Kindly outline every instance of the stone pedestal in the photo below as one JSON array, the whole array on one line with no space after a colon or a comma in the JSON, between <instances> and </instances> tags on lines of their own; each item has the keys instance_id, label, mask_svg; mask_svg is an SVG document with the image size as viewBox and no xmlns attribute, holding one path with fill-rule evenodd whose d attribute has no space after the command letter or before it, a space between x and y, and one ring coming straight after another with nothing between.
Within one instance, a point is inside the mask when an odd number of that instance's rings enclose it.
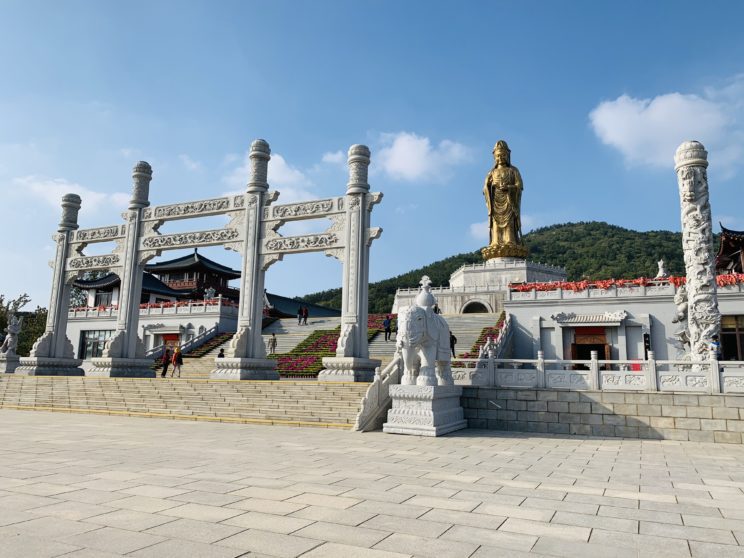
<instances>
[{"instance_id":1,"label":"stone pedestal","mask_svg":"<svg viewBox=\"0 0 744 558\"><path fill-rule=\"evenodd\" d=\"M215 359L215 367L210 374L210 379L249 380L280 380L279 374L276 368L276 361L272 359L244 358L226 358Z\"/></svg>"},{"instance_id":2,"label":"stone pedestal","mask_svg":"<svg viewBox=\"0 0 744 558\"><path fill-rule=\"evenodd\" d=\"M19 375L40 376L84 376L85 374L82 368L82 360L69 358L37 357L22 357L20 360L20 366L16 368L15 374Z\"/></svg>"},{"instance_id":3,"label":"stone pedestal","mask_svg":"<svg viewBox=\"0 0 744 558\"><path fill-rule=\"evenodd\" d=\"M388 420L383 426L383 431L387 433L427 436L439 436L468 427L460 401L462 386L434 386L396 385L390 387L390 395L392 399L392 408L388 413Z\"/></svg>"},{"instance_id":4,"label":"stone pedestal","mask_svg":"<svg viewBox=\"0 0 744 558\"><path fill-rule=\"evenodd\" d=\"M381 360L365 358L351 357L324 357L322 361L324 368L319 374L317 380L323 382L373 382L375 374L375 369L381 365Z\"/></svg>"},{"instance_id":5,"label":"stone pedestal","mask_svg":"<svg viewBox=\"0 0 744 558\"><path fill-rule=\"evenodd\" d=\"M113 358L103 358L92 358L91 361L93 366L87 375L93 377L105 377L154 378L156 375L156 371L152 369L153 364L153 360L149 359Z\"/></svg>"},{"instance_id":6,"label":"stone pedestal","mask_svg":"<svg viewBox=\"0 0 744 558\"><path fill-rule=\"evenodd\" d=\"M14 373L18 367L20 363L20 357L13 355L9 356L0 356L0 373Z\"/></svg>"}]
</instances>

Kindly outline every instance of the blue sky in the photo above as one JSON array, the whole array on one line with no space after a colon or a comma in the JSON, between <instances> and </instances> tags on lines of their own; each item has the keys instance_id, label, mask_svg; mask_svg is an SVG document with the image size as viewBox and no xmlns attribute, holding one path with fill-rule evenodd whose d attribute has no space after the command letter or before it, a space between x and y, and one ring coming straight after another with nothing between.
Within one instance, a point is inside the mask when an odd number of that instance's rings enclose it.
<instances>
[{"instance_id":1,"label":"blue sky","mask_svg":"<svg viewBox=\"0 0 744 558\"><path fill-rule=\"evenodd\" d=\"M385 230L371 249L371 280L381 279L487 243L482 187L496 139L506 139L525 182L522 210L525 229L569 221L601 220L637 230L679 229L679 201L672 160L675 147L685 139L699 139L709 147L711 198L715 220L743 229L741 185L744 161L744 4L737 2L638 2L479 2L409 1L218 2L174 1L128 2L3 0L0 4L0 218L4 239L0 246L0 294L30 293L34 304L48 305L52 232L57 228L60 195L72 190L83 195L82 227L118 223L131 186L131 166L142 158L154 166L150 200L155 204L208 198L241 189L248 180L244 157L253 138L269 140L274 156L270 165L271 188L281 191L280 202L343 194L347 177L342 156L353 143L366 143L372 150L371 185L386 196L373 213L373 224ZM341 285L339 262L314 254L288 257L268 270L267 289L292 296ZM237 254L210 248L207 255L238 268ZM211 228L215 223L184 221L166 231Z\"/></svg>"}]
</instances>

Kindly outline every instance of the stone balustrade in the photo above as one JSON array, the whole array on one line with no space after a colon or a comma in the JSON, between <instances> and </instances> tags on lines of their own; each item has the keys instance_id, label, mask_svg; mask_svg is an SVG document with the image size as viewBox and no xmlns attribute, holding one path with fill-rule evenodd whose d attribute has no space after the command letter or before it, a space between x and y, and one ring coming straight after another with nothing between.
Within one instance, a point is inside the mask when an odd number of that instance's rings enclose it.
<instances>
[{"instance_id":1,"label":"stone balustrade","mask_svg":"<svg viewBox=\"0 0 744 558\"><path fill-rule=\"evenodd\" d=\"M651 350L647 360L607 360L599 359L596 352L592 352L592 358L588 360L570 360L544 359L540 350L536 359L460 358L453 362L452 368L455 384L510 388L532 389L536 388L605 391L642 391L720 393L744 393L744 361L718 361L712 352L708 361L673 360L657 360Z\"/></svg>"}]
</instances>

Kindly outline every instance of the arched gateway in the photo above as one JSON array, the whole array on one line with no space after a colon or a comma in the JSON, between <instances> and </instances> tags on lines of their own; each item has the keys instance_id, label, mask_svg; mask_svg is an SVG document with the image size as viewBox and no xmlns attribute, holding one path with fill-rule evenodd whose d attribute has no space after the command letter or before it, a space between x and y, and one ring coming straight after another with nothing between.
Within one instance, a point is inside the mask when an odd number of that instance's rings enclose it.
<instances>
[{"instance_id":1,"label":"arched gateway","mask_svg":"<svg viewBox=\"0 0 744 558\"><path fill-rule=\"evenodd\" d=\"M64 196L62 201L63 215L58 230L51 299L45 333L35 342L29 358L23 358L16 373L32 375L82 375L81 361L73 358L73 347L66 334L69 299L71 283L84 271L103 270L116 272L121 279L116 328L101 357L92 359L91 376L132 377L152 377L151 361L144 358L144 347L138 335L139 305L144 265L165 250L221 245L242 254L242 265L238 328L225 358L218 359L211 377L229 379L278 379L275 360L267 359L261 333L265 271L290 253L322 252L343 262L343 280L341 330L335 357L323 359L324 368L317 378L322 381L370 381L381 361L369 359L367 339L369 255L370 243L381 235L381 228L369 228L371 209L382 199L382 193L369 193L368 174L371 153L365 145L353 145L348 152L349 180L345 195L333 198L274 205L280 193L268 190L267 176L270 153L269 143L260 139L251 143L251 178L245 193L205 200L150 207L148 191L153 171L148 163L140 162L134 167L132 196L123 224L80 230L77 223L81 200L75 193ZM226 214L231 220L221 229L162 235L159 229L168 221ZM323 233L284 237L277 231L288 221L328 218L332 225ZM86 256L83 251L88 244L115 241L117 246L109 255Z\"/></svg>"}]
</instances>

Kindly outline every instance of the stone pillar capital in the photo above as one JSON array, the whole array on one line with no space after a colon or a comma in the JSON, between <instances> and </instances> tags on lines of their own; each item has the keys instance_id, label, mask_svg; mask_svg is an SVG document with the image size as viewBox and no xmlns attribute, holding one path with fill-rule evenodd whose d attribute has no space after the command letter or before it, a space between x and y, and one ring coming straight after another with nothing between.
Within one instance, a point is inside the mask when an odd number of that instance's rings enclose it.
<instances>
[{"instance_id":1,"label":"stone pillar capital","mask_svg":"<svg viewBox=\"0 0 744 558\"><path fill-rule=\"evenodd\" d=\"M369 187L368 181L368 169L370 162L370 157L371 153L368 147L364 145L357 144L350 147L348 153L349 181L347 185L347 194L369 193Z\"/></svg>"},{"instance_id":2,"label":"stone pillar capital","mask_svg":"<svg viewBox=\"0 0 744 558\"><path fill-rule=\"evenodd\" d=\"M703 144L697 141L686 141L677 148L674 158L675 162L675 170L678 170L683 167L694 166L708 167L707 155L708 154L703 145Z\"/></svg>"},{"instance_id":3,"label":"stone pillar capital","mask_svg":"<svg viewBox=\"0 0 744 558\"><path fill-rule=\"evenodd\" d=\"M262 139L257 139L252 142L249 156L251 167L251 177L246 190L249 193L262 193L267 191L268 187L267 176L271 150L268 142Z\"/></svg>"},{"instance_id":4,"label":"stone pillar capital","mask_svg":"<svg viewBox=\"0 0 744 558\"><path fill-rule=\"evenodd\" d=\"M133 183L132 192L132 197L130 201L129 208L131 210L141 209L150 205L149 198L149 187L152 177L153 172L150 164L144 161L140 161L133 167L132 176Z\"/></svg>"},{"instance_id":5,"label":"stone pillar capital","mask_svg":"<svg viewBox=\"0 0 744 558\"><path fill-rule=\"evenodd\" d=\"M81 198L76 194L70 193L63 196L61 204L62 210L62 216L58 228L58 232L65 232L78 229L78 214L81 207Z\"/></svg>"}]
</instances>

